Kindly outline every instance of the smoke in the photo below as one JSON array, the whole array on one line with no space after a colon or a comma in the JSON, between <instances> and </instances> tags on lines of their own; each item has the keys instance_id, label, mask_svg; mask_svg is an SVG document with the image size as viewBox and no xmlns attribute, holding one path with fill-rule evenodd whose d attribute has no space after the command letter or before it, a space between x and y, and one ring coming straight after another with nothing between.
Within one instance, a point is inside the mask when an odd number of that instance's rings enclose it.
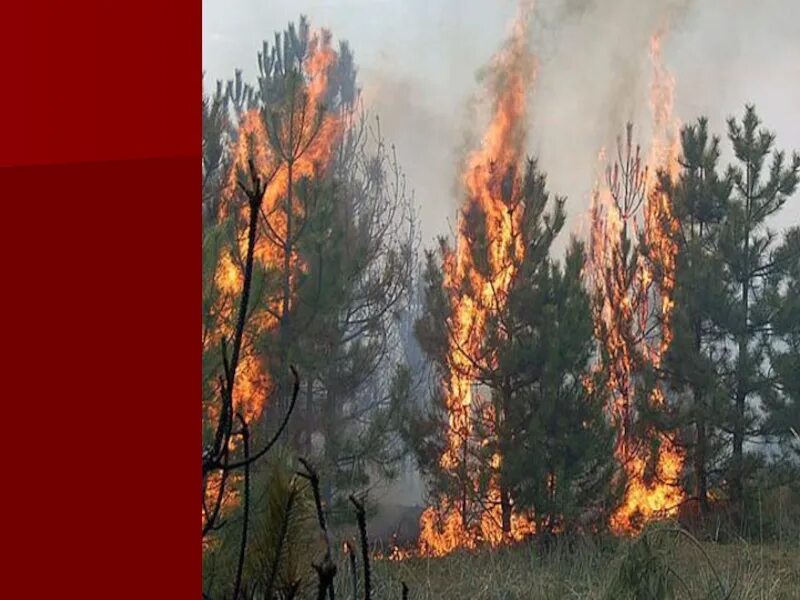
<instances>
[{"instance_id":1,"label":"smoke","mask_svg":"<svg viewBox=\"0 0 800 600\"><path fill-rule=\"evenodd\" d=\"M539 156L542 168L548 173L551 190L567 196L568 230L579 235L585 235L584 225L591 190L604 166L597 159L602 148L613 157L616 138L623 132L626 121L635 122L637 140L644 144L649 138L649 105L650 65L648 56L649 40L656 30L666 30L665 43L686 23L692 3L687 0L652 2L637 0L621 0L613 3L590 0L561 0L541 4L537 44L540 49L540 80L534 96L533 153ZM567 235L561 235L556 252L566 247Z\"/></svg>"},{"instance_id":2,"label":"smoke","mask_svg":"<svg viewBox=\"0 0 800 600\"><path fill-rule=\"evenodd\" d=\"M382 69L370 69L361 76L365 82L362 94L369 112L379 118L381 131L389 143L394 144L398 154L398 159L419 202L418 208L421 212L423 238L427 244L432 237L444 231L445 224L455 216L455 204L448 199L453 195L460 153L464 143L458 141L461 132L456 120L445 109L427 101L424 85L412 78L393 77ZM439 143L420 143L420 132L425 132L425 137ZM449 139L449 144L440 143Z\"/></svg>"},{"instance_id":3,"label":"smoke","mask_svg":"<svg viewBox=\"0 0 800 600\"><path fill-rule=\"evenodd\" d=\"M676 76L676 113L686 123L705 113L718 133L724 138L726 117L740 114L745 102L756 102L767 126L778 131L778 144L789 149L800 147L800 129L792 119L792 102L778 96L800 97L797 60L791 65L788 56L797 56L800 46L800 28L785 24L775 29L783 14L789 15L790 2L774 0L761 5L735 0L725 6L697 0L646 1L541 0L536 4L531 38L538 65L533 93L528 150L539 158L553 193L567 195L568 232L582 234L591 191L604 165L597 161L601 148L613 157L615 142L629 120L635 123L636 141L645 145L650 137L651 114L648 102L650 81L649 40L654 32L663 30L665 67ZM439 155L461 159L477 143L476 134L482 128L482 115L477 99L481 87L480 74L491 67L488 52L474 72L473 89L448 122L453 146ZM438 229L426 223L423 230L449 234L462 192L456 179L460 171L454 162L437 169L438 175L450 179L438 185L436 195L429 197L417 186L423 219L429 216L439 224ZM785 210L780 227L800 220L797 203ZM764 34L754 36L748 23L762 23ZM567 244L567 235L562 235L554 249L559 253ZM783 72L779 74L774 60L780 55ZM448 191L446 208L441 206L442 193ZM441 220L442 213L448 215L450 222ZM426 82L416 82L422 89Z\"/></svg>"},{"instance_id":4,"label":"smoke","mask_svg":"<svg viewBox=\"0 0 800 600\"><path fill-rule=\"evenodd\" d=\"M576 231L600 167L597 158L601 147L611 151L627 120L634 121L637 141L645 144L649 134L648 88L649 84L648 39L658 28L668 28L664 41L664 64L676 77L676 114L686 123L706 113L715 132L725 136L725 117L741 114L745 102L755 102L766 126L778 132L778 146L789 150L800 147L800 122L795 117L800 98L800 21L793 18L794 0L726 0L538 0L534 5L531 41L538 65L531 105L528 150L539 157L553 192L568 196L569 229ZM303 12L315 26L329 26L337 38L350 40L368 104L380 115L383 135L397 146L398 157L416 193L424 243L431 245L436 234L451 234L462 191L457 179L461 160L475 144L485 118L477 77L506 38L518 4L513 0L495 0L491 5L450 0L428 1L300 0L294 3L266 0L244 1L233 7L223 0L204 0L204 65L207 82L230 77L234 68L244 68L246 79L255 77L255 54L263 40ZM800 222L800 202L788 205L781 225Z\"/></svg>"},{"instance_id":5,"label":"smoke","mask_svg":"<svg viewBox=\"0 0 800 600\"><path fill-rule=\"evenodd\" d=\"M725 138L727 116L741 116L745 102L755 103L766 127L777 132L777 145L785 150L800 149L800 59L800 20L795 18L796 0L563 0L539 0L534 4L530 40L537 64L529 115L527 150L538 158L552 192L567 196L568 231L578 232L589 205L590 192L602 168L597 157L602 147L612 156L616 138L629 120L634 121L636 142L646 145L650 132L648 40L655 31L667 28L663 40L663 63L676 79L675 114L685 123L706 114L714 132ZM234 68L243 68L245 79L252 81L256 74L256 55L262 41L304 13L315 27L329 27L337 39L348 39L353 50L366 105L380 117L382 134L396 146L398 158L415 192L424 244L430 247L436 234L452 235L463 192L459 177L463 158L476 147L488 113L478 75L491 70L490 60L506 39L517 9L517 1L465 2L458 0L299 0L291 3L278 0L243 0L233 5L226 0L203 0L203 59L207 85L232 76ZM777 230L800 222L800 198L793 199L774 225ZM568 236L562 233L555 251L564 250ZM723 164L731 158L727 143L723 142Z\"/></svg>"}]
</instances>

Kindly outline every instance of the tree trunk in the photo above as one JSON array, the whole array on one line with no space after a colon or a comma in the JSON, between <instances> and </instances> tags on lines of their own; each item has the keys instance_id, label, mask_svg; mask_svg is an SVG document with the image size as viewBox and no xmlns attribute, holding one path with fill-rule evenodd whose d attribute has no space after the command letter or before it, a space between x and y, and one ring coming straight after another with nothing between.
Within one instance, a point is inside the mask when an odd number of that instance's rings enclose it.
<instances>
[{"instance_id":1,"label":"tree trunk","mask_svg":"<svg viewBox=\"0 0 800 600\"><path fill-rule=\"evenodd\" d=\"M500 486L500 499L501 509L502 531L505 536L509 536L511 532L511 507L510 496L507 488L501 481Z\"/></svg>"},{"instance_id":2,"label":"tree trunk","mask_svg":"<svg viewBox=\"0 0 800 600\"><path fill-rule=\"evenodd\" d=\"M511 392L508 378L506 378L500 392L500 396L495 403L495 431L499 444L499 451L501 458L510 441L506 429L506 407L510 405ZM505 536L509 536L511 532L511 503L509 491L505 483L502 471L504 462L503 464L502 459L496 473L499 483L502 531Z\"/></svg>"},{"instance_id":3,"label":"tree trunk","mask_svg":"<svg viewBox=\"0 0 800 600\"><path fill-rule=\"evenodd\" d=\"M737 369L737 384L735 404L732 463L730 480L731 498L734 505L740 505L743 497L743 448L745 423L746 391L745 373L747 368L748 341L745 334L740 334L738 346ZM743 317L744 322L743 327L747 328L748 306L748 286L746 281L743 285Z\"/></svg>"},{"instance_id":4,"label":"tree trunk","mask_svg":"<svg viewBox=\"0 0 800 600\"><path fill-rule=\"evenodd\" d=\"M323 478L324 492L325 499L329 506L333 503L333 499L335 491L335 467L338 461L339 447L337 436L342 434L339 430L338 417L338 404L339 400L337 396L328 391L325 397L325 402L323 418L320 424L325 440L324 445L325 459L324 463L328 469L327 476Z\"/></svg>"},{"instance_id":5,"label":"tree trunk","mask_svg":"<svg viewBox=\"0 0 800 600\"><path fill-rule=\"evenodd\" d=\"M696 493L699 503L700 511L704 516L708 511L708 490L706 465L707 457L707 436L704 409L701 405L701 411L696 420L696 438L695 459ZM696 401L703 402L699 397Z\"/></svg>"},{"instance_id":6,"label":"tree trunk","mask_svg":"<svg viewBox=\"0 0 800 600\"><path fill-rule=\"evenodd\" d=\"M467 461L468 457L468 435L464 435L462 447L462 465L464 476L461 482L461 493L460 506L462 522L462 527L467 528L469 521L468 509L469 479L469 474Z\"/></svg>"},{"instance_id":7,"label":"tree trunk","mask_svg":"<svg viewBox=\"0 0 800 600\"><path fill-rule=\"evenodd\" d=\"M743 483L742 485L744 426L745 395L737 391L736 404L735 424L733 436L733 445L732 464L730 480L731 499L734 504L740 504L743 497Z\"/></svg>"},{"instance_id":8,"label":"tree trunk","mask_svg":"<svg viewBox=\"0 0 800 600\"><path fill-rule=\"evenodd\" d=\"M708 458L707 446L706 413L705 399L699 386L695 385L693 391L696 416L695 424L696 428L696 442L694 456L694 465L696 482L696 493L701 514L705 515L708 511L708 489L706 465ZM699 357L702 345L701 322L695 318L694 330L695 340L695 354Z\"/></svg>"},{"instance_id":9,"label":"tree trunk","mask_svg":"<svg viewBox=\"0 0 800 600\"><path fill-rule=\"evenodd\" d=\"M309 374L306 379L306 385L305 400L302 418L300 420L301 426L295 438L294 445L300 452L304 456L309 456L311 452L311 440L314 429L313 408L313 377Z\"/></svg>"},{"instance_id":10,"label":"tree trunk","mask_svg":"<svg viewBox=\"0 0 800 600\"><path fill-rule=\"evenodd\" d=\"M750 211L753 193L752 186L751 168L748 163L746 188L748 194L746 198L744 253L742 271L742 302L741 329L738 333L737 380L735 407L732 460L730 480L731 499L738 508L743 498L743 446L745 431L745 413L747 392L745 375L748 367L749 317L749 278L750 274L749 255Z\"/></svg>"},{"instance_id":11,"label":"tree trunk","mask_svg":"<svg viewBox=\"0 0 800 600\"><path fill-rule=\"evenodd\" d=\"M282 307L281 317L282 325L284 325L288 319L291 299L290 279L292 245L293 213L293 165L290 161L287 166L287 179L286 228L284 244L283 284ZM282 336L285 342L288 332ZM286 328L282 326L282 335Z\"/></svg>"},{"instance_id":12,"label":"tree trunk","mask_svg":"<svg viewBox=\"0 0 800 600\"><path fill-rule=\"evenodd\" d=\"M293 161L287 161L287 194L285 215L286 219L286 229L283 247L284 258L283 262L282 285L282 293L279 340L279 365L280 373L279 402L282 411L287 410L291 389L288 370L288 350L290 337L289 326L291 303L291 270L293 207Z\"/></svg>"}]
</instances>

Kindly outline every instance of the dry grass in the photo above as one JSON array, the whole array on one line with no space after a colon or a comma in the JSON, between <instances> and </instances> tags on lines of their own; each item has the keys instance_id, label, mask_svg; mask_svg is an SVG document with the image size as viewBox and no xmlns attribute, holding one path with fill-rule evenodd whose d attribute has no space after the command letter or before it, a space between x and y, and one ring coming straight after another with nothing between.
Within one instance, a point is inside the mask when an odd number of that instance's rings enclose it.
<instances>
[{"instance_id":1,"label":"dry grass","mask_svg":"<svg viewBox=\"0 0 800 600\"><path fill-rule=\"evenodd\" d=\"M572 549L558 548L544 557L529 545L471 554L461 553L438 559L413 559L396 562L384 560L374 562L374 597L384 599L401 598L401 580L409 585L411 599L460 598L493 600L583 598L652 598L644 591L622 593L616 586L624 559L642 548L629 542L609 541L603 547L582 542ZM800 599L800 549L795 545L754 545L742 541L726 544L703 543L698 547L692 540L671 530L659 535L653 547L668 568L666 578L673 598L710 599L728 598L745 600L766 599ZM354 598L348 577L339 577L339 598ZM340 564L340 573L346 573L348 566ZM642 573L641 580L645 580L648 574Z\"/></svg>"}]
</instances>

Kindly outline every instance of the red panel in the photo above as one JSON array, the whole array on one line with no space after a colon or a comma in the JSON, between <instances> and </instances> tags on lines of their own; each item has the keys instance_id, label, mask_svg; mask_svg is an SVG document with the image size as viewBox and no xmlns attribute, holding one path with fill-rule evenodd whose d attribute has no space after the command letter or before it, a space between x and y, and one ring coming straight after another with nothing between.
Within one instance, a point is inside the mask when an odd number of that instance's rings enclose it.
<instances>
[{"instance_id":1,"label":"red panel","mask_svg":"<svg viewBox=\"0 0 800 600\"><path fill-rule=\"evenodd\" d=\"M200 539L196 506L199 492L199 313L201 2L181 0L139 2L64 2L8 4L0 21L0 198L2 209L4 347L2 398L3 443L8 465L2 492L6 547L4 596L10 598L77 596L84 598L196 598L200 596Z\"/></svg>"},{"instance_id":2,"label":"red panel","mask_svg":"<svg viewBox=\"0 0 800 600\"><path fill-rule=\"evenodd\" d=\"M0 50L3 78L0 108L4 123L0 153L0 165L174 156L200 156L199 97L202 83L200 2L178 1L100 2L79 2L19 3L0 27Z\"/></svg>"}]
</instances>

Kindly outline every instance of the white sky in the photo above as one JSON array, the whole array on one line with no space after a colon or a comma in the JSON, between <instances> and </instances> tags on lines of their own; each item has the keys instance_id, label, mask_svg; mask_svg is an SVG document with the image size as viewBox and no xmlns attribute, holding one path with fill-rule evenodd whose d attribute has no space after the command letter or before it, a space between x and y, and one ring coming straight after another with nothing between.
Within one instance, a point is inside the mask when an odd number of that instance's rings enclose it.
<instances>
[{"instance_id":1,"label":"white sky","mask_svg":"<svg viewBox=\"0 0 800 600\"><path fill-rule=\"evenodd\" d=\"M754 102L767 127L776 132L779 149L800 149L800 0L539 0L534 42L540 66L532 95L532 120L528 145L548 174L550 191L568 196L569 229L576 230L596 176L599 147L610 146L629 118L643 131L637 139L646 145L648 122L648 38L671 10L673 27L664 42L664 61L676 78L676 114L685 122L707 114L712 130L724 137L726 116L742 114L744 102ZM305 13L314 27L329 27L336 39L347 39L353 49L366 104L380 115L384 136L397 147L398 157L415 192L422 219L424 244L429 245L435 235L448 232L459 203L456 188L458 160L466 135L480 133L470 121L469 100L481 90L475 75L503 42L517 6L513 0L203 0L203 64L208 88L214 80L231 78L235 68L242 68L247 81L256 79L256 56L263 40L273 41L273 33ZM800 193L789 201L776 227L800 223ZM563 7L588 7L563 18ZM724 165L731 156L723 138Z\"/></svg>"}]
</instances>

